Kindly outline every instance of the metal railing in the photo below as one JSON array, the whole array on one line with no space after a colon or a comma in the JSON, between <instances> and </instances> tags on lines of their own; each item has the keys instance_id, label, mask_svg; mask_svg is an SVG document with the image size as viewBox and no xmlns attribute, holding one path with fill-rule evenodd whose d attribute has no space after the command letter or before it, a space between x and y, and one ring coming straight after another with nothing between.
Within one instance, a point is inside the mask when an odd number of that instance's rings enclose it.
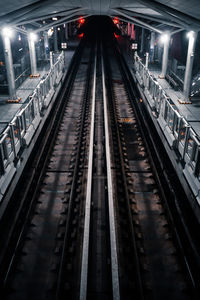
<instances>
[{"instance_id":1,"label":"metal railing","mask_svg":"<svg viewBox=\"0 0 200 300\"><path fill-rule=\"evenodd\" d=\"M22 154L25 146L28 146L41 120L44 115L44 109L48 106L52 99L53 94L56 88L62 77L64 68L64 53L62 52L59 56L56 62L52 67L48 74L42 79L36 88L33 92L29 97L28 103L24 106L20 110L11 121L6 128L2 133L0 137L0 192L4 181L4 176L7 181L6 175L9 165L13 164L15 159L19 159L19 153ZM13 178L9 178L10 181ZM46 101L48 98L48 102ZM14 168L14 164L12 167Z\"/></svg>"},{"instance_id":2,"label":"metal railing","mask_svg":"<svg viewBox=\"0 0 200 300\"><path fill-rule=\"evenodd\" d=\"M151 105L152 111L157 113L153 115L160 120L161 120L164 128L163 129L167 128L168 130L166 134L171 134L173 141L173 148L177 150L182 159L186 163L186 167L191 168L192 175L200 181L200 137L196 134L191 126L184 117L178 111L178 109L170 98L154 77L150 73L149 71L142 62L142 61L136 52L134 63L135 64L136 76L140 85L142 84L145 94L149 100Z\"/></svg>"}]
</instances>

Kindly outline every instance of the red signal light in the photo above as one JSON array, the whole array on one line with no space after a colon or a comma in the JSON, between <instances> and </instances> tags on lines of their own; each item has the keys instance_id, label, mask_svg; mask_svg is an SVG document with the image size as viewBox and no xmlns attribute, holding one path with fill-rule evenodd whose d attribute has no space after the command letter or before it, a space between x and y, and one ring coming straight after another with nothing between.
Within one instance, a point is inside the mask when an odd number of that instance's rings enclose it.
<instances>
[{"instance_id":1,"label":"red signal light","mask_svg":"<svg viewBox=\"0 0 200 300\"><path fill-rule=\"evenodd\" d=\"M85 23L85 19L84 18L80 18L79 20L80 24L84 24Z\"/></svg>"},{"instance_id":2,"label":"red signal light","mask_svg":"<svg viewBox=\"0 0 200 300\"><path fill-rule=\"evenodd\" d=\"M119 38L119 34L118 36L115 32L114 34L115 38Z\"/></svg>"},{"instance_id":3,"label":"red signal light","mask_svg":"<svg viewBox=\"0 0 200 300\"><path fill-rule=\"evenodd\" d=\"M84 34L82 33L77 36L80 38L82 38Z\"/></svg>"},{"instance_id":4,"label":"red signal light","mask_svg":"<svg viewBox=\"0 0 200 300\"><path fill-rule=\"evenodd\" d=\"M119 22L118 18L114 18L113 20L114 24L119 24Z\"/></svg>"}]
</instances>

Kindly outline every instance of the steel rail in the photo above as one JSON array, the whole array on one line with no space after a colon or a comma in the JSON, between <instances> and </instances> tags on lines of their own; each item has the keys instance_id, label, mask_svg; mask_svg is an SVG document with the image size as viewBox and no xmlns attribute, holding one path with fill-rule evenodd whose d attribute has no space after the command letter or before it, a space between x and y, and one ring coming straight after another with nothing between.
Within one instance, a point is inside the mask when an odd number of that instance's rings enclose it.
<instances>
[{"instance_id":1,"label":"steel rail","mask_svg":"<svg viewBox=\"0 0 200 300\"><path fill-rule=\"evenodd\" d=\"M80 63L81 58L83 49L83 44L78 50L75 55L70 66L70 71L68 79L65 79L65 84L63 89L58 97L58 100L54 109L54 113L48 124L46 125L47 127L46 131L40 142L39 151L37 152L32 165L33 172L31 174L28 185L25 188L23 197L21 201L19 212L12 222L18 227L18 223L24 216L24 221L17 236L16 241L14 246L14 250L10 258L8 265L2 276L0 269L0 273L3 278L3 286L6 287L9 276L15 260L20 248L23 238L24 233L26 229L35 201L35 199L39 189L41 180L48 160L49 154L55 141L55 138L57 134L60 122L63 116L65 108L68 102L62 99L69 97L68 96L71 92L71 88ZM32 185L36 186L31 196L31 201L29 198L29 206L25 214L22 215L23 206L25 205ZM10 246L10 240L15 238L16 233L13 228L8 236L7 253ZM5 254L0 259L5 260ZM46 156L44 154L46 150Z\"/></svg>"},{"instance_id":2,"label":"steel rail","mask_svg":"<svg viewBox=\"0 0 200 300\"><path fill-rule=\"evenodd\" d=\"M81 269L80 292L80 300L86 300L87 296L87 286L88 268L89 248L90 228L91 206L92 199L91 198L92 188L92 184L93 162L93 152L94 138L95 116L95 105L96 83L96 79L97 57L97 53L95 53L94 72L93 80L92 93L92 97L91 120L90 137L89 146L88 168L87 177L87 185L86 194L85 211L84 226L83 245L82 256Z\"/></svg>"},{"instance_id":3,"label":"steel rail","mask_svg":"<svg viewBox=\"0 0 200 300\"><path fill-rule=\"evenodd\" d=\"M77 147L78 151L77 153L74 171L73 178L69 200L69 205L67 217L66 228L63 246L60 265L61 265L58 276L58 280L56 290L56 299L60 299L61 293L61 287L63 280L64 266L66 259L66 254L69 244L69 238L72 219L72 212L74 205L74 199L76 191L77 178L79 169L80 156L81 148L81 143L83 135L84 129L84 123L87 107L87 105L86 105L89 100L90 86L90 79L92 60L93 48L91 48L90 59L87 74L87 81L85 87L85 91L83 107L83 111L81 117L81 126L78 144Z\"/></svg>"},{"instance_id":4,"label":"steel rail","mask_svg":"<svg viewBox=\"0 0 200 300\"><path fill-rule=\"evenodd\" d=\"M102 66L102 76L103 96L104 118L105 141L106 154L107 176L108 203L109 211L109 215L110 237L111 253L112 283L113 299L116 300L120 300L119 278L119 266L118 261L117 244L116 229L115 218L114 199L113 182L112 178L111 161L111 153L110 148L111 148L109 136L108 117L107 100L105 80L105 76L103 56L102 56L101 60Z\"/></svg>"}]
</instances>

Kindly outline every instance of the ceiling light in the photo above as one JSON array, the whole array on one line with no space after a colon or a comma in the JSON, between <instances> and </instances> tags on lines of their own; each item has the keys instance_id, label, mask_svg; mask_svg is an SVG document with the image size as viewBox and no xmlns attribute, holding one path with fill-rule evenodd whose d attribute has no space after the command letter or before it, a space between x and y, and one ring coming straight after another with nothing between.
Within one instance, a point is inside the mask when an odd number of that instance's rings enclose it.
<instances>
[{"instance_id":1,"label":"ceiling light","mask_svg":"<svg viewBox=\"0 0 200 300\"><path fill-rule=\"evenodd\" d=\"M169 34L165 33L161 35L160 40L163 44L164 43L168 42L170 38Z\"/></svg>"},{"instance_id":2,"label":"ceiling light","mask_svg":"<svg viewBox=\"0 0 200 300\"><path fill-rule=\"evenodd\" d=\"M194 31L190 31L187 33L187 37L190 38L194 36Z\"/></svg>"},{"instance_id":3,"label":"ceiling light","mask_svg":"<svg viewBox=\"0 0 200 300\"><path fill-rule=\"evenodd\" d=\"M29 37L31 41L35 42L37 40L37 36L34 32L30 32L32 33L29 33Z\"/></svg>"},{"instance_id":4,"label":"ceiling light","mask_svg":"<svg viewBox=\"0 0 200 300\"><path fill-rule=\"evenodd\" d=\"M11 38L13 35L13 30L9 27L4 27L2 30L2 34L6 37L7 37Z\"/></svg>"}]
</instances>

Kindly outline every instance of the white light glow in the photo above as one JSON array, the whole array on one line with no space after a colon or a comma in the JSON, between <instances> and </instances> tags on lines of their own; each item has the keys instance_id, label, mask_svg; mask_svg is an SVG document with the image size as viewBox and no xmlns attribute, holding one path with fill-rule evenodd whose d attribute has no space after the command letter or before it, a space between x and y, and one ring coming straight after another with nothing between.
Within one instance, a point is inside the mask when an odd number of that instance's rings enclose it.
<instances>
[{"instance_id":1,"label":"white light glow","mask_svg":"<svg viewBox=\"0 0 200 300\"><path fill-rule=\"evenodd\" d=\"M188 38L192 38L194 35L194 31L191 31L187 33L187 36Z\"/></svg>"},{"instance_id":2,"label":"white light glow","mask_svg":"<svg viewBox=\"0 0 200 300\"><path fill-rule=\"evenodd\" d=\"M52 28L48 30L47 33L49 37L52 36L53 32L54 32Z\"/></svg>"},{"instance_id":3,"label":"white light glow","mask_svg":"<svg viewBox=\"0 0 200 300\"><path fill-rule=\"evenodd\" d=\"M58 27L58 31L60 31L60 27Z\"/></svg>"},{"instance_id":4,"label":"white light glow","mask_svg":"<svg viewBox=\"0 0 200 300\"><path fill-rule=\"evenodd\" d=\"M6 37L7 37L11 38L13 35L13 30L9 27L4 27L2 30L2 34Z\"/></svg>"},{"instance_id":5,"label":"white light glow","mask_svg":"<svg viewBox=\"0 0 200 300\"><path fill-rule=\"evenodd\" d=\"M166 34L162 34L160 38L160 40L163 44L164 43L168 42L170 38L169 34L165 33Z\"/></svg>"},{"instance_id":6,"label":"white light glow","mask_svg":"<svg viewBox=\"0 0 200 300\"><path fill-rule=\"evenodd\" d=\"M57 21L59 19L57 17L53 17L52 19L53 21Z\"/></svg>"},{"instance_id":7,"label":"white light glow","mask_svg":"<svg viewBox=\"0 0 200 300\"><path fill-rule=\"evenodd\" d=\"M35 42L36 40L37 42L37 36L34 32L30 32L32 33L29 33L29 36L30 40Z\"/></svg>"}]
</instances>

